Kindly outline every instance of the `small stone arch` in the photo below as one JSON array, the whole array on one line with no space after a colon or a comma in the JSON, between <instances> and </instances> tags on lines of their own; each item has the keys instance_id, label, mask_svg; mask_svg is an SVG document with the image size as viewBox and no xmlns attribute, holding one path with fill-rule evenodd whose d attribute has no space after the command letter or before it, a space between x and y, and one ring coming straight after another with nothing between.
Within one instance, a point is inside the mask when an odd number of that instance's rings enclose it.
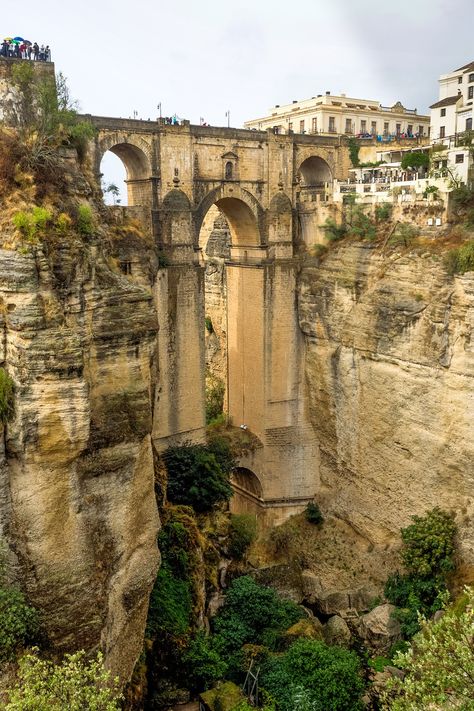
<instances>
[{"instance_id":1,"label":"small stone arch","mask_svg":"<svg viewBox=\"0 0 474 711\"><path fill-rule=\"evenodd\" d=\"M225 186L217 188L210 193L202 200L195 213L195 220L196 244L199 244L199 235L204 218L212 205L216 205L226 218L230 230L232 246L240 246L259 247L263 242L262 236L264 232L264 213L256 199L247 191L241 189L235 185L231 188Z\"/></svg>"},{"instance_id":2,"label":"small stone arch","mask_svg":"<svg viewBox=\"0 0 474 711\"><path fill-rule=\"evenodd\" d=\"M267 220L268 230L268 241L270 246L274 245L276 251L274 256L283 257L292 257L293 229L293 210L291 201L287 195L281 191L274 195L270 203Z\"/></svg>"},{"instance_id":3,"label":"small stone arch","mask_svg":"<svg viewBox=\"0 0 474 711\"><path fill-rule=\"evenodd\" d=\"M332 181L332 171L327 161L321 157L312 155L305 159L299 166L298 173L300 175L303 187L320 187L327 183Z\"/></svg>"},{"instance_id":4,"label":"small stone arch","mask_svg":"<svg viewBox=\"0 0 474 711\"><path fill-rule=\"evenodd\" d=\"M263 502L263 487L257 475L251 470L245 467L238 467L232 471L231 483L235 491L245 495L259 502Z\"/></svg>"}]
</instances>

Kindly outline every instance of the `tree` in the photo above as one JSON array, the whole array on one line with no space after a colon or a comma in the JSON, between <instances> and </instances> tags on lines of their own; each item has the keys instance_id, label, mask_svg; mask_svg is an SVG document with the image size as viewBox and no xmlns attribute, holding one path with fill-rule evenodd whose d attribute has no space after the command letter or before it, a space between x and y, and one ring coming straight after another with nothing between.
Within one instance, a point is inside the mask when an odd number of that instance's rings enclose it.
<instances>
[{"instance_id":1,"label":"tree","mask_svg":"<svg viewBox=\"0 0 474 711\"><path fill-rule=\"evenodd\" d=\"M384 700L384 708L391 711L411 711L415 709L459 709L459 711L472 711L474 707L474 589L467 588L461 606L456 605L447 610L438 622L421 620L421 630L413 639L407 652L396 655L393 662L399 667L407 672L403 680L395 678L389 682L389 688Z\"/></svg>"},{"instance_id":2,"label":"tree","mask_svg":"<svg viewBox=\"0 0 474 711\"><path fill-rule=\"evenodd\" d=\"M361 697L364 687L359 659L355 653L335 646L328 646L324 642L313 640L297 640L284 655L270 657L262 668L260 678L261 685L275 701L280 711L293 711L297 709L308 709L308 711L357 711L363 708Z\"/></svg>"},{"instance_id":3,"label":"tree","mask_svg":"<svg viewBox=\"0 0 474 711\"><path fill-rule=\"evenodd\" d=\"M119 198L117 197L120 195L120 191L118 187L115 183L109 183L104 186L103 191L108 194L112 195L113 203L114 205L121 202Z\"/></svg>"},{"instance_id":4,"label":"tree","mask_svg":"<svg viewBox=\"0 0 474 711\"><path fill-rule=\"evenodd\" d=\"M105 670L100 652L96 658L88 661L84 651L66 655L61 664L55 664L51 661L42 659L37 656L37 649L21 658L19 665L18 682L14 689L7 691L9 700L5 707L5 711L67 711L118 711L120 697L118 679L112 680L109 672Z\"/></svg>"},{"instance_id":5,"label":"tree","mask_svg":"<svg viewBox=\"0 0 474 711\"><path fill-rule=\"evenodd\" d=\"M428 153L422 152L410 152L403 155L401 162L401 168L404 170L410 169L428 168L430 160Z\"/></svg>"},{"instance_id":6,"label":"tree","mask_svg":"<svg viewBox=\"0 0 474 711\"><path fill-rule=\"evenodd\" d=\"M168 448L164 453L163 457L168 474L168 481L167 494L170 501L177 504L184 504L192 506L198 512L210 511L216 504L229 500L232 494L232 490L229 481L229 471L226 471L219 460L219 451L214 452L204 445L196 445L187 443L181 446Z\"/></svg>"},{"instance_id":7,"label":"tree","mask_svg":"<svg viewBox=\"0 0 474 711\"><path fill-rule=\"evenodd\" d=\"M213 648L211 638L205 636L203 632L199 632L191 642L188 648L182 658L183 665L187 672L187 687L196 692L206 690L210 688L214 682L223 678L227 670L227 665L215 648Z\"/></svg>"},{"instance_id":8,"label":"tree","mask_svg":"<svg viewBox=\"0 0 474 711\"><path fill-rule=\"evenodd\" d=\"M418 614L431 615L441 607L443 598L447 591L447 577L454 568L454 561L456 526L453 516L449 513L438 508L434 508L426 513L424 517L414 516L412 524L401 531L403 546L401 552L401 558L406 570L405 574L396 573L388 578L385 588L385 594L388 600L400 608L396 614L401 623L402 632L406 638L412 637L419 629Z\"/></svg>"}]
</instances>

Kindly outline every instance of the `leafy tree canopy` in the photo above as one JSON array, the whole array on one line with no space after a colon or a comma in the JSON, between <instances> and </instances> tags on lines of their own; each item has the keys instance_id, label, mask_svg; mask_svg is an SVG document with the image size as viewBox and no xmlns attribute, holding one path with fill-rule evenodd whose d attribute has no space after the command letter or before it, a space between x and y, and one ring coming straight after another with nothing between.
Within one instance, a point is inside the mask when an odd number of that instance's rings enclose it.
<instances>
[{"instance_id":1,"label":"leafy tree canopy","mask_svg":"<svg viewBox=\"0 0 474 711\"><path fill-rule=\"evenodd\" d=\"M392 679L389 685L389 691L385 697L384 708L390 711L411 711L415 709L459 709L459 711L472 711L474 707L474 589L468 588L461 605L456 605L445 611L444 615L437 622L422 620L421 630L413 639L407 653L398 653L393 662L407 672L405 679Z\"/></svg>"},{"instance_id":2,"label":"leafy tree canopy","mask_svg":"<svg viewBox=\"0 0 474 711\"><path fill-rule=\"evenodd\" d=\"M410 152L404 154L401 161L401 168L404 170L411 168L414 169L422 167L428 168L429 164L429 155L424 152Z\"/></svg>"},{"instance_id":3,"label":"leafy tree canopy","mask_svg":"<svg viewBox=\"0 0 474 711\"><path fill-rule=\"evenodd\" d=\"M302 709L310 711L357 711L363 708L361 698L364 688L359 659L355 653L336 646L328 646L323 642L312 640L297 640L284 655L270 657L263 666L260 678L262 687L277 701L278 710L291 711Z\"/></svg>"},{"instance_id":4,"label":"leafy tree canopy","mask_svg":"<svg viewBox=\"0 0 474 711\"><path fill-rule=\"evenodd\" d=\"M98 654L96 659L86 661L85 653L82 651L71 655L66 655L62 663L57 665L50 661L41 659L35 653L26 655L20 660L18 684L8 692L9 701L5 707L5 711L76 711L118 711L120 695L118 688L118 680L112 680L109 673L104 668L102 655Z\"/></svg>"}]
</instances>

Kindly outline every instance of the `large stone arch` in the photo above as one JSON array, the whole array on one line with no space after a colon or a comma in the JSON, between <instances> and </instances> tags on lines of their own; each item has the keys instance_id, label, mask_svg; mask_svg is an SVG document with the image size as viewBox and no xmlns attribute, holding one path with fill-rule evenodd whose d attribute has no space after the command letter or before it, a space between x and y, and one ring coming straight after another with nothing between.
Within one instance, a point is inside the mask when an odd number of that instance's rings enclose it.
<instances>
[{"instance_id":1,"label":"large stone arch","mask_svg":"<svg viewBox=\"0 0 474 711\"><path fill-rule=\"evenodd\" d=\"M199 245L199 234L206 215L212 205L216 205L225 216L230 229L232 246L258 248L265 244L266 236L264 212L258 200L249 192L235 184L219 186L206 195L197 208L194 215L195 237L195 245Z\"/></svg>"},{"instance_id":2,"label":"large stone arch","mask_svg":"<svg viewBox=\"0 0 474 711\"><path fill-rule=\"evenodd\" d=\"M321 187L327 183L331 183L333 178L333 172L327 160L319 155L311 155L304 159L299 165L298 172L303 187Z\"/></svg>"},{"instance_id":3,"label":"large stone arch","mask_svg":"<svg viewBox=\"0 0 474 711\"><path fill-rule=\"evenodd\" d=\"M252 470L242 466L237 468L232 472L231 482L234 494L233 495L230 506L232 513L242 513L253 514L258 517L263 511L264 501L263 488L259 478Z\"/></svg>"},{"instance_id":4,"label":"large stone arch","mask_svg":"<svg viewBox=\"0 0 474 711\"><path fill-rule=\"evenodd\" d=\"M130 136L120 132L111 132L99 137L96 147L95 162L96 175L100 175L100 166L103 157L107 151L114 153L122 162L125 168L128 199L129 206L152 206L151 181L153 173L153 167L152 147L147 141L137 135Z\"/></svg>"}]
</instances>

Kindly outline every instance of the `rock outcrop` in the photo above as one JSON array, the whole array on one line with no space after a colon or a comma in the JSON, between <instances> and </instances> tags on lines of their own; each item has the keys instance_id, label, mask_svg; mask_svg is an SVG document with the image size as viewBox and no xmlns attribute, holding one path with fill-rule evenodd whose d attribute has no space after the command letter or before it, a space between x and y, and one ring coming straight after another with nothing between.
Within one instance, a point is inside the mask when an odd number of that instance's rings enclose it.
<instances>
[{"instance_id":1,"label":"rock outcrop","mask_svg":"<svg viewBox=\"0 0 474 711\"><path fill-rule=\"evenodd\" d=\"M76 254L66 246L48 254L40 247L0 250L0 320L2 331L0 359L15 382L15 416L3 431L0 470L0 527L17 567L17 574L32 603L39 608L46 633L57 650L102 648L111 671L127 680L142 646L149 594L159 565L156 538L159 523L154 494L154 471L151 433L155 342L157 326L150 290L110 267L99 240L92 244L85 240Z\"/></svg>"},{"instance_id":2,"label":"rock outcrop","mask_svg":"<svg viewBox=\"0 0 474 711\"><path fill-rule=\"evenodd\" d=\"M474 580L474 483L472 422L474 414L474 273L450 277L442 265L442 253L406 251L386 253L365 243L347 242L332 248L319 265L302 269L299 287L299 320L306 339L306 371L310 415L320 446L320 494L317 499L323 510L343 520L376 551L388 550L399 542L399 528L408 524L412 514L421 514L437 505L455 511L460 530L459 543L463 579Z\"/></svg>"}]
</instances>

